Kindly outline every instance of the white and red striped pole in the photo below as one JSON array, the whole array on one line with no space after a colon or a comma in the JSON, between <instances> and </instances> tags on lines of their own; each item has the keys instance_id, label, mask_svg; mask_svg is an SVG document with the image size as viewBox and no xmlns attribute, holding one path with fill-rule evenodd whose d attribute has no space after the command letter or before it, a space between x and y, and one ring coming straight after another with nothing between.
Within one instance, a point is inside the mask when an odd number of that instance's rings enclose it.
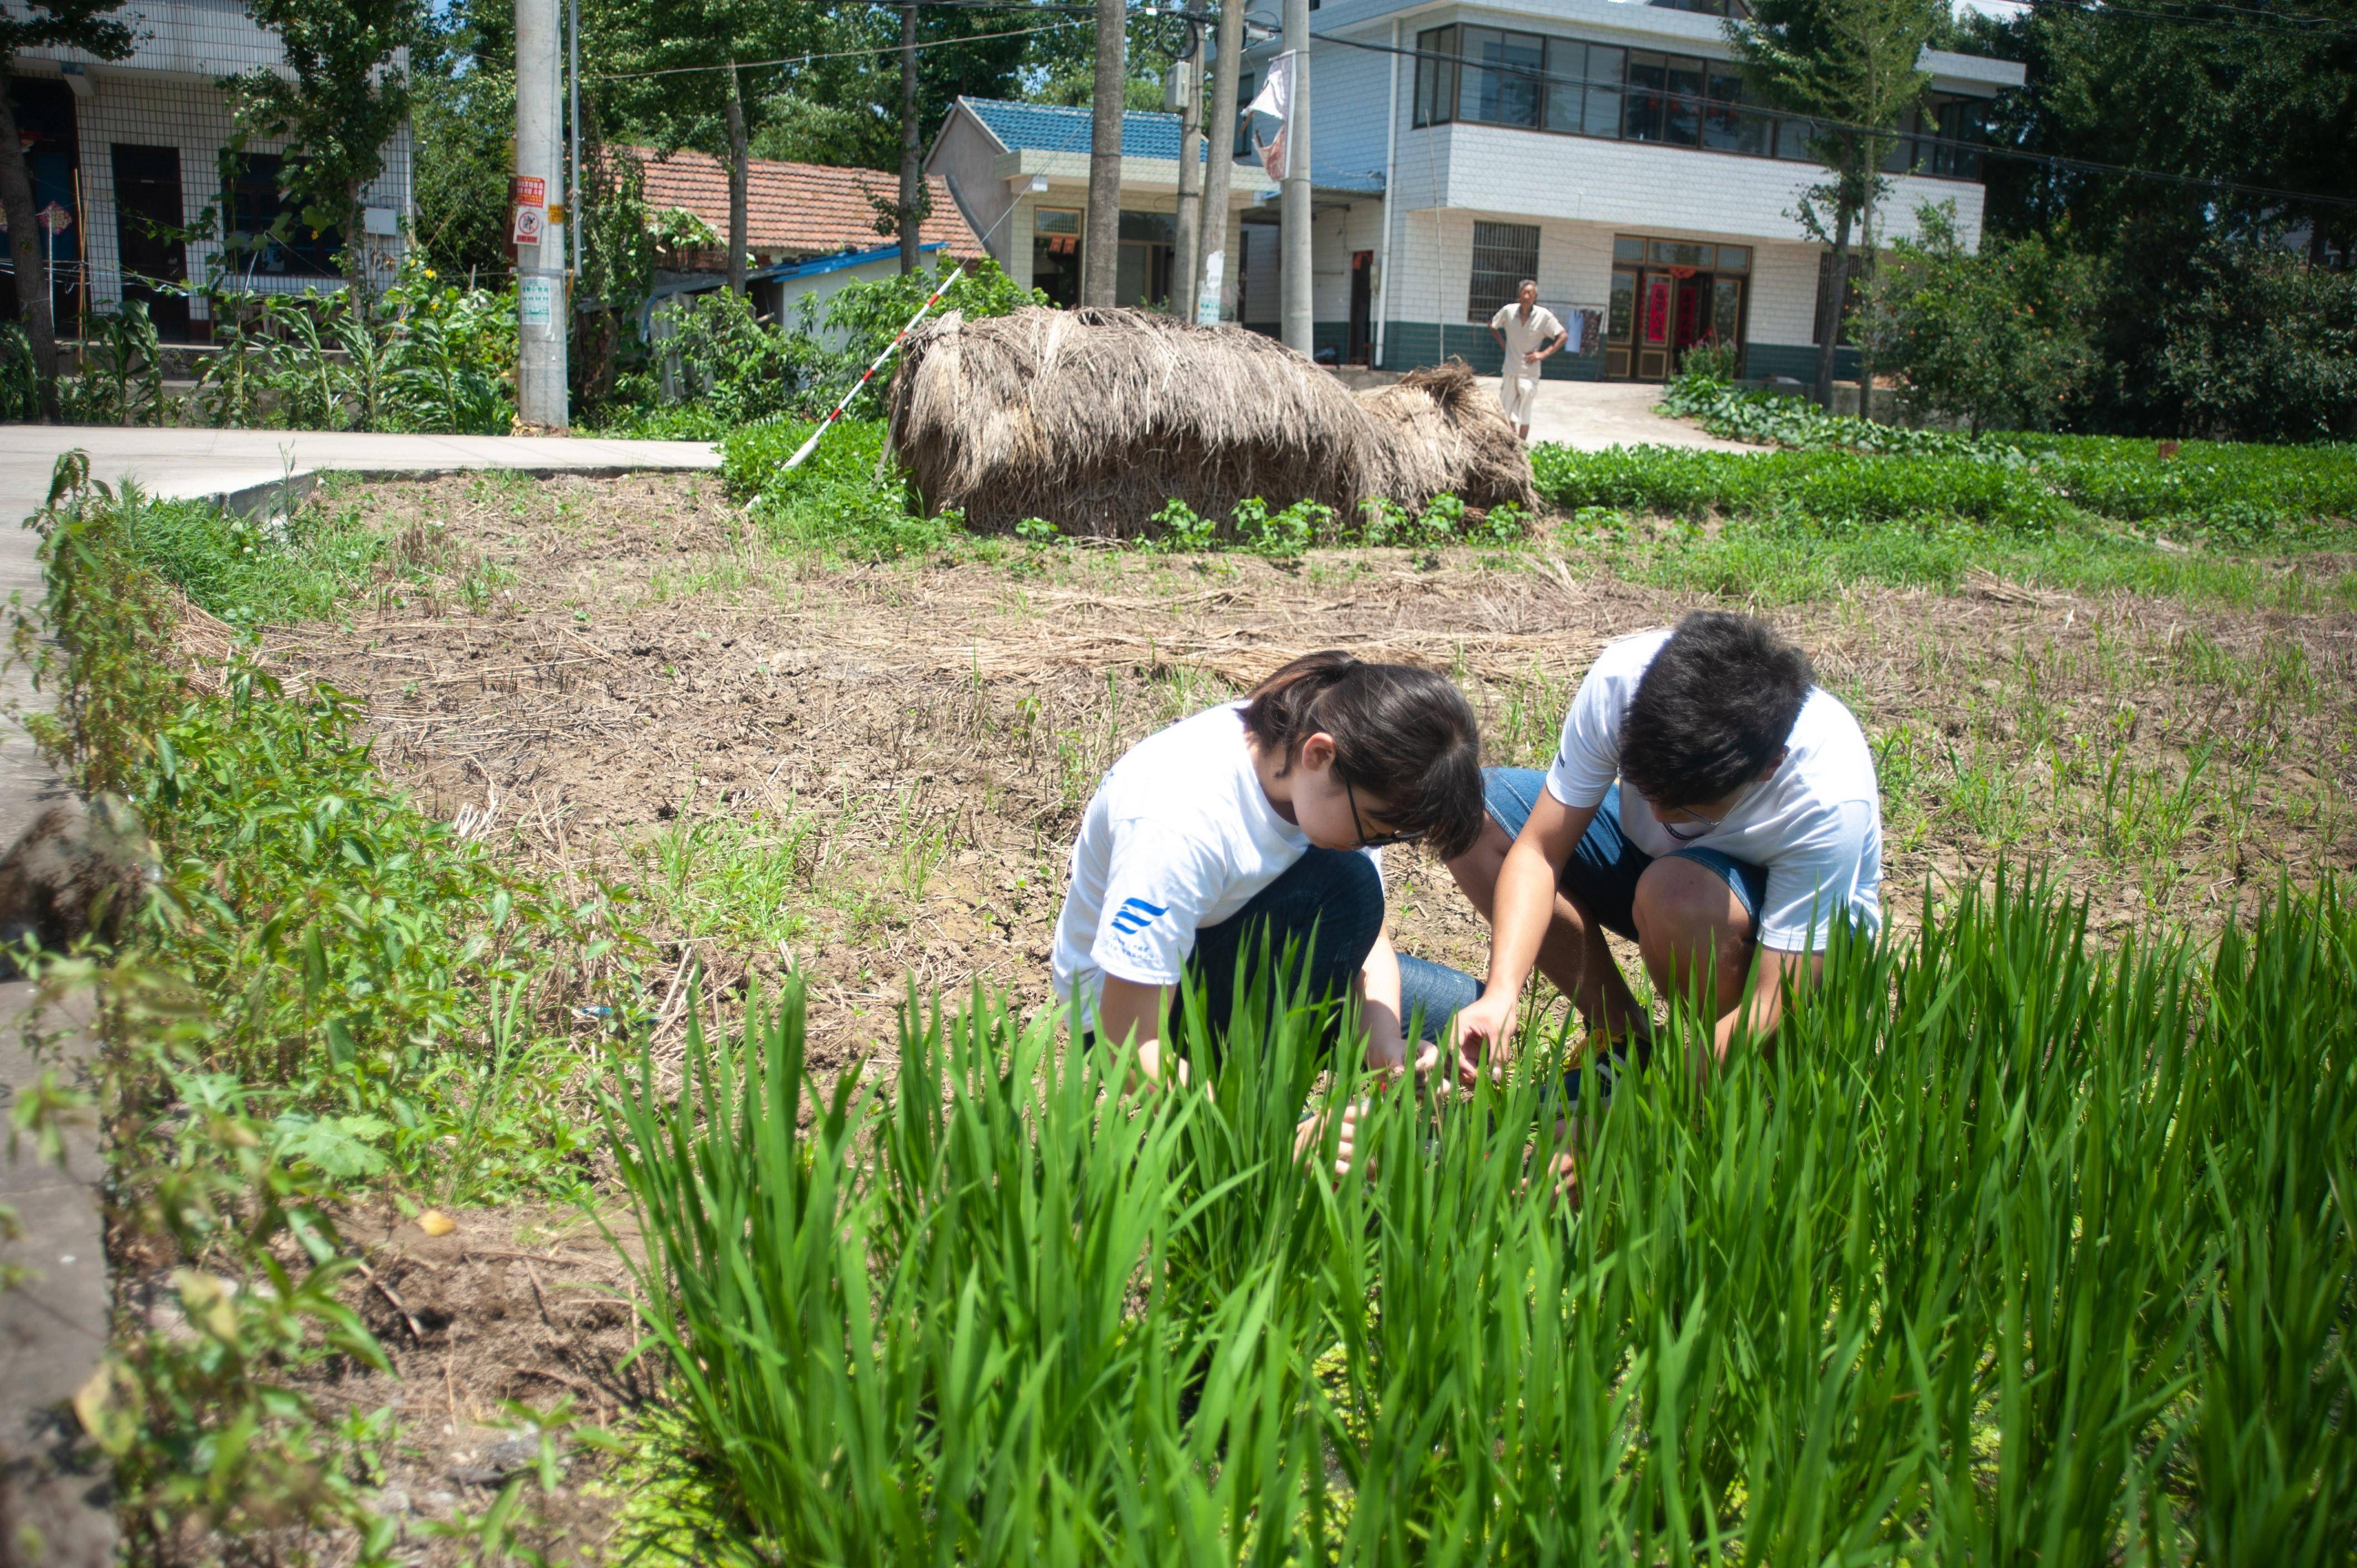
<instances>
[{"instance_id":1,"label":"white and red striped pole","mask_svg":"<svg viewBox=\"0 0 2357 1568\"><path fill-rule=\"evenodd\" d=\"M842 414L849 403L866 384L895 351L900 342L963 275L965 266L962 262L887 346L785 465L781 471L791 471L800 466L814 449L824 434Z\"/></svg>"}]
</instances>

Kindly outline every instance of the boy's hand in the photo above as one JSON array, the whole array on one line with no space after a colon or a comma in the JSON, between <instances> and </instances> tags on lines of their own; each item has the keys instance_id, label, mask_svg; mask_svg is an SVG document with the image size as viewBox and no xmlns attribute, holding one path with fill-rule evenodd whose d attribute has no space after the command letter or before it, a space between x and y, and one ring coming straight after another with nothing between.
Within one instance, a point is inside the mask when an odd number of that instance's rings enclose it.
<instances>
[{"instance_id":1,"label":"boy's hand","mask_svg":"<svg viewBox=\"0 0 2357 1568\"><path fill-rule=\"evenodd\" d=\"M1512 1033L1516 998L1512 993L1495 994L1486 990L1480 998L1457 1014L1456 1042L1460 1080L1469 1085L1477 1081L1485 1058L1494 1076L1502 1079L1506 1069L1505 1047Z\"/></svg>"}]
</instances>

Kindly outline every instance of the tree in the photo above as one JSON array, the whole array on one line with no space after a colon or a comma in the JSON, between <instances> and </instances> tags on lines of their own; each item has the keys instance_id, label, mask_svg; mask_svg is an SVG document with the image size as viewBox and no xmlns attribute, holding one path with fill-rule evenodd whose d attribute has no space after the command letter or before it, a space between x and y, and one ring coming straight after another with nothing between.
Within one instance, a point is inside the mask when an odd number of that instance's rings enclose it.
<instances>
[{"instance_id":1,"label":"tree","mask_svg":"<svg viewBox=\"0 0 2357 1568\"><path fill-rule=\"evenodd\" d=\"M1831 177L1808 190L1793 215L1811 237L1830 246L1832 258L1824 286L1830 305L1820 316L1831 324L1818 347L1817 395L1821 403L1831 406L1840 303L1849 298L1853 239L1886 186L1879 173L1902 118L1918 104L1931 79L1917 64L1924 46L1948 20L1943 0L1755 0L1749 22L1730 19L1726 27L1753 94L1775 109L1813 121L1809 149ZM1790 134L1798 127L1788 122L1780 134Z\"/></svg>"},{"instance_id":2,"label":"tree","mask_svg":"<svg viewBox=\"0 0 2357 1568\"><path fill-rule=\"evenodd\" d=\"M111 17L122 0L54 0L27 5L20 15L13 6L0 9L0 209L6 218L19 309L34 355L42 419L54 424L59 416L57 380L57 349L46 259L13 98L16 57L32 48L70 47L101 59L119 59L130 54L135 40L131 27Z\"/></svg>"},{"instance_id":3,"label":"tree","mask_svg":"<svg viewBox=\"0 0 2357 1568\"><path fill-rule=\"evenodd\" d=\"M2095 363L2087 320L2095 295L2093 263L2062 242L2040 237L1987 240L1977 252L1965 249L1957 233L1953 202L1918 209L1919 239L1894 242L1868 285L1870 331L1900 376L1903 398L1911 411L1935 410L1965 419L1975 435L1985 428L2045 430L2061 423Z\"/></svg>"},{"instance_id":4,"label":"tree","mask_svg":"<svg viewBox=\"0 0 2357 1568\"><path fill-rule=\"evenodd\" d=\"M1082 253L1081 304L1102 307L1114 304L1118 285L1119 229L1119 189L1125 110L1125 67L1126 16L1124 0L1096 0L1092 143L1085 224Z\"/></svg>"},{"instance_id":5,"label":"tree","mask_svg":"<svg viewBox=\"0 0 2357 1568\"><path fill-rule=\"evenodd\" d=\"M247 0L253 20L276 33L284 49L285 74L262 68L226 81L241 140L285 138L283 189L296 205L298 220L317 232L339 231L345 242L346 271L357 285L368 281L357 263L363 193L382 171L385 146L411 114L412 92L407 69L395 57L425 38L419 0Z\"/></svg>"},{"instance_id":6,"label":"tree","mask_svg":"<svg viewBox=\"0 0 2357 1568\"><path fill-rule=\"evenodd\" d=\"M2186 293L2165 315L2160 370L2181 403L2187 428L2223 438L2305 442L2357 435L2357 271L2316 268L2282 245L2227 241L2206 246L2195 258Z\"/></svg>"},{"instance_id":7,"label":"tree","mask_svg":"<svg viewBox=\"0 0 2357 1568\"><path fill-rule=\"evenodd\" d=\"M459 6L439 16L413 53L414 198L416 214L414 240L431 267L454 279L506 272L510 217L507 183L513 167L511 148L514 122L511 7L495 3L479 7Z\"/></svg>"}]
</instances>

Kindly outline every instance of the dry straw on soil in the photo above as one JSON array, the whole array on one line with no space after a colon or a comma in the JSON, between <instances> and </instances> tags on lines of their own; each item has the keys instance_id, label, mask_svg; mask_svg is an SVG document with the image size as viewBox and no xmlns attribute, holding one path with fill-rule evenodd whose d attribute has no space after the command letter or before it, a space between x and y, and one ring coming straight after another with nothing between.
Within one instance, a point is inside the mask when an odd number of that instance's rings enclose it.
<instances>
[{"instance_id":1,"label":"dry straw on soil","mask_svg":"<svg viewBox=\"0 0 2357 1568\"><path fill-rule=\"evenodd\" d=\"M974 530L1007 532L1026 518L1043 518L1074 537L1125 537L1144 533L1166 499L1181 499L1201 515L1222 519L1243 499L1258 497L1276 508L1307 499L1351 514L1365 498L1383 495L1417 510L1446 489L1478 506L1532 499L1527 456L1461 364L1423 373L1361 402L1313 362L1270 338L1238 328L1204 328L1139 309L1033 309L971 321L953 312L911 334L888 392L891 446L909 469L929 510L959 509Z\"/></svg>"}]
</instances>

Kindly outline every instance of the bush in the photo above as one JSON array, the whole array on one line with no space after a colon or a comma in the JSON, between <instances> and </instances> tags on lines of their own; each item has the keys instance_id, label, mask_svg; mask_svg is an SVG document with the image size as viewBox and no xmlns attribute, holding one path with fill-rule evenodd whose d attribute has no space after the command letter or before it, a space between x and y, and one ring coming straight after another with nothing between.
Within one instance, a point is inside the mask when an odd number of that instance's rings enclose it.
<instances>
[{"instance_id":1,"label":"bush","mask_svg":"<svg viewBox=\"0 0 2357 1568\"><path fill-rule=\"evenodd\" d=\"M956 532L955 514L929 518L918 514L910 489L897 467L878 473L887 427L880 420L846 418L834 422L801 467L788 472L784 466L816 426L807 422L774 422L732 430L722 442L723 481L732 497L748 503L752 515L773 542L877 560L930 553L947 545Z\"/></svg>"},{"instance_id":2,"label":"bush","mask_svg":"<svg viewBox=\"0 0 2357 1568\"><path fill-rule=\"evenodd\" d=\"M2059 424L2096 363L2088 327L2096 294L2093 261L2041 238L1985 240L1976 252L1962 245L1952 202L1918 208L1921 239L1894 241L1883 255L1870 288L1878 363L1900 375L1902 400L1911 412L1935 411L1965 419L1974 434L1988 428L2040 431Z\"/></svg>"},{"instance_id":3,"label":"bush","mask_svg":"<svg viewBox=\"0 0 2357 1568\"><path fill-rule=\"evenodd\" d=\"M2220 242L2198 253L2192 263L2194 293L2170 308L2165 326L2167 341L2160 359L2164 381L2183 403L2189 425L2213 435L2261 441L2304 442L2357 434L2357 274L2313 268L2276 246Z\"/></svg>"}]
</instances>

